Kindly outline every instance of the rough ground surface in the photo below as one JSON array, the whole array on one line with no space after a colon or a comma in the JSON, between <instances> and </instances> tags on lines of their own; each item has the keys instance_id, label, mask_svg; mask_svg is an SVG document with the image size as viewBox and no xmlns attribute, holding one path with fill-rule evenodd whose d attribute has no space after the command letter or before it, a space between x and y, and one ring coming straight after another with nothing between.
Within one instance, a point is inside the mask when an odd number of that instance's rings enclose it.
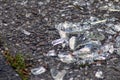
<instances>
[{"instance_id":1,"label":"rough ground surface","mask_svg":"<svg viewBox=\"0 0 120 80\"><path fill-rule=\"evenodd\" d=\"M103 6L107 4L112 3L116 5L120 5L120 4L119 0L102 0L100 1L96 0L92 0L95 2L91 2L91 4L88 9L86 5L81 9L74 7L70 7L70 5L73 5L73 0L0 0L0 32L2 37L6 44L6 47L10 50L12 54L16 54L19 52L23 53L24 55L28 55L32 56L34 68L35 67L43 66L47 68L46 72L40 75L36 76L32 75L30 76L30 80L53 80L50 73L50 69L57 66L57 68L61 70L66 68L66 66L70 68L68 70L67 68L67 73L64 77L64 80L100 80L102 79L96 79L95 74L98 69L102 71L103 71L104 78L102 80L120 80L120 56L115 54L111 55L105 63L100 66L92 65L89 67L81 68L77 65L71 64L64 64L60 61L58 60L54 60L54 58L45 57L44 55L50 50L53 49L58 49L54 47L52 47L51 42L53 40L60 38L58 33L55 28L54 29L55 24L66 21L75 22L80 22L81 20L89 18L90 16L94 16L98 17L102 19L107 18L103 15L105 14L109 14L107 17L109 18L114 17L118 19L119 20L115 23L120 23L120 15L119 17L120 12L115 12L107 13L107 11L99 11L98 7L103 5ZM0 80L20 80L20 79L16 77L16 74L10 66L6 65L6 64L3 57L1 53L0 54ZM23 29L31 33L32 34L28 35L24 34L21 30ZM91 0L84 2L86 0L83 0L83 4L87 2L90 3ZM114 2L117 1L119 2ZM114 57L115 59L112 58Z\"/></svg>"},{"instance_id":2,"label":"rough ground surface","mask_svg":"<svg viewBox=\"0 0 120 80\"><path fill-rule=\"evenodd\" d=\"M18 73L17 75L16 73L12 68L12 67L7 64L4 58L1 54L0 52L0 80L21 80L19 76L18 77Z\"/></svg>"}]
</instances>

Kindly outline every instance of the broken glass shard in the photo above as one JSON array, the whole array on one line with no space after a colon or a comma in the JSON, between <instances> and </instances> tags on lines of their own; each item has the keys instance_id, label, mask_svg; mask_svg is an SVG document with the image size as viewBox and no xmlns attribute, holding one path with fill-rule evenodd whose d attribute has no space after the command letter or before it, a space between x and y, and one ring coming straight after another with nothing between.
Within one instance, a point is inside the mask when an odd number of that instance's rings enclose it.
<instances>
[{"instance_id":1,"label":"broken glass shard","mask_svg":"<svg viewBox=\"0 0 120 80\"><path fill-rule=\"evenodd\" d=\"M69 46L71 50L75 50L76 45L76 41L77 41L75 36L72 36L69 40Z\"/></svg>"},{"instance_id":2,"label":"broken glass shard","mask_svg":"<svg viewBox=\"0 0 120 80\"><path fill-rule=\"evenodd\" d=\"M106 19L102 20L100 20L95 22L91 22L91 25L95 25L100 23L104 23L108 20Z\"/></svg>"},{"instance_id":3,"label":"broken glass shard","mask_svg":"<svg viewBox=\"0 0 120 80\"><path fill-rule=\"evenodd\" d=\"M19 30L26 35L30 35L31 33L27 31L26 30L19 27L18 30Z\"/></svg>"},{"instance_id":4,"label":"broken glass shard","mask_svg":"<svg viewBox=\"0 0 120 80\"><path fill-rule=\"evenodd\" d=\"M117 36L115 45L117 46L115 47L120 47L120 36Z\"/></svg>"},{"instance_id":5,"label":"broken glass shard","mask_svg":"<svg viewBox=\"0 0 120 80\"><path fill-rule=\"evenodd\" d=\"M104 34L103 34L100 32L89 32L88 37L89 38L93 40L104 40L105 38Z\"/></svg>"},{"instance_id":6,"label":"broken glass shard","mask_svg":"<svg viewBox=\"0 0 120 80\"><path fill-rule=\"evenodd\" d=\"M109 53L103 53L99 54L97 53L93 53L94 57L93 56L94 60L98 60L98 61L102 60L106 60L107 56L108 58Z\"/></svg>"},{"instance_id":7,"label":"broken glass shard","mask_svg":"<svg viewBox=\"0 0 120 80\"><path fill-rule=\"evenodd\" d=\"M120 55L120 48L117 48L116 50L118 55Z\"/></svg>"},{"instance_id":8,"label":"broken glass shard","mask_svg":"<svg viewBox=\"0 0 120 80\"><path fill-rule=\"evenodd\" d=\"M67 39L69 35L69 33L68 35L65 31L59 30L59 34L61 38L66 38Z\"/></svg>"},{"instance_id":9,"label":"broken glass shard","mask_svg":"<svg viewBox=\"0 0 120 80\"><path fill-rule=\"evenodd\" d=\"M98 50L100 47L101 43L98 41L92 41L87 43L86 43L84 47L78 50L73 52L73 55L75 55L80 58L84 59L93 58L95 55L92 54L92 52Z\"/></svg>"},{"instance_id":10,"label":"broken glass shard","mask_svg":"<svg viewBox=\"0 0 120 80\"><path fill-rule=\"evenodd\" d=\"M91 40L91 41L85 43L86 48L87 47L91 47L91 49L95 49L96 47L96 49L100 47L101 46L101 42L98 40L99 41L95 40Z\"/></svg>"},{"instance_id":11,"label":"broken glass shard","mask_svg":"<svg viewBox=\"0 0 120 80\"><path fill-rule=\"evenodd\" d=\"M103 73L103 72L99 70L95 73L95 77L98 78L103 79L104 78Z\"/></svg>"},{"instance_id":12,"label":"broken glass shard","mask_svg":"<svg viewBox=\"0 0 120 80\"><path fill-rule=\"evenodd\" d=\"M118 19L114 17L112 18L106 18L102 20L101 19L94 16L92 16L88 19L86 19L79 21L81 22L67 22L67 21L60 23L56 25L55 26L58 31L59 31L59 36L60 34L61 39L54 40L52 43L54 45L62 44L62 45L64 48L66 44L73 52L72 51L72 55L68 52L67 51L61 52L58 55L59 59L63 62L66 63L70 64L68 63L78 62L82 63L86 62L86 61L91 63L92 62L96 60L106 60L107 57L115 51L114 47L119 48L120 46L120 38L118 32L120 31L119 24L120 23L116 22L118 24L114 24L115 21L118 21ZM102 7L100 7L100 9L107 8L104 10L109 10L111 8L115 9L119 9L119 7L115 8L117 7L111 3L110 4ZM76 0L74 4L75 5L79 5L79 1ZM92 4L87 3L85 5L89 6ZM98 27L95 27L95 26L97 23ZM107 21L107 24L103 24L106 23ZM115 38L114 40L112 39ZM106 15L105 17L107 17ZM109 14L108 15L109 17Z\"/></svg>"},{"instance_id":13,"label":"broken glass shard","mask_svg":"<svg viewBox=\"0 0 120 80\"><path fill-rule=\"evenodd\" d=\"M25 30L22 30L23 33L27 35L30 35L31 33Z\"/></svg>"},{"instance_id":14,"label":"broken glass shard","mask_svg":"<svg viewBox=\"0 0 120 80\"><path fill-rule=\"evenodd\" d=\"M101 47L101 50L104 52L108 52L113 53L114 49L113 44L109 44L111 43L104 45Z\"/></svg>"},{"instance_id":15,"label":"broken glass shard","mask_svg":"<svg viewBox=\"0 0 120 80\"><path fill-rule=\"evenodd\" d=\"M85 6L86 4L87 3L83 0L74 0L73 3L73 5Z\"/></svg>"},{"instance_id":16,"label":"broken glass shard","mask_svg":"<svg viewBox=\"0 0 120 80\"><path fill-rule=\"evenodd\" d=\"M120 31L120 24L117 24L112 27L115 31Z\"/></svg>"},{"instance_id":17,"label":"broken glass shard","mask_svg":"<svg viewBox=\"0 0 120 80\"><path fill-rule=\"evenodd\" d=\"M85 53L90 53L91 51L91 46L87 45L89 46L86 45L85 47L80 49L80 52Z\"/></svg>"},{"instance_id":18,"label":"broken glass shard","mask_svg":"<svg viewBox=\"0 0 120 80\"><path fill-rule=\"evenodd\" d=\"M112 12L120 12L120 9L115 9L109 8L108 10Z\"/></svg>"},{"instance_id":19,"label":"broken glass shard","mask_svg":"<svg viewBox=\"0 0 120 80\"><path fill-rule=\"evenodd\" d=\"M109 28L106 28L105 31L106 33L111 34L115 34L117 33L113 30Z\"/></svg>"},{"instance_id":20,"label":"broken glass shard","mask_svg":"<svg viewBox=\"0 0 120 80\"><path fill-rule=\"evenodd\" d=\"M64 43L68 43L68 41L66 39L62 38L52 41L53 46Z\"/></svg>"},{"instance_id":21,"label":"broken glass shard","mask_svg":"<svg viewBox=\"0 0 120 80\"><path fill-rule=\"evenodd\" d=\"M58 56L62 62L70 64L68 63L74 63L76 60L72 55L65 52L60 52L58 55Z\"/></svg>"},{"instance_id":22,"label":"broken glass shard","mask_svg":"<svg viewBox=\"0 0 120 80\"><path fill-rule=\"evenodd\" d=\"M55 50L51 50L45 55L48 56L57 56L57 53L56 55Z\"/></svg>"},{"instance_id":23,"label":"broken glass shard","mask_svg":"<svg viewBox=\"0 0 120 80\"><path fill-rule=\"evenodd\" d=\"M30 35L31 33L25 30L22 30L23 33L27 35Z\"/></svg>"},{"instance_id":24,"label":"broken glass shard","mask_svg":"<svg viewBox=\"0 0 120 80\"><path fill-rule=\"evenodd\" d=\"M92 22L94 22L98 20L98 18L91 16L89 20Z\"/></svg>"},{"instance_id":25,"label":"broken glass shard","mask_svg":"<svg viewBox=\"0 0 120 80\"><path fill-rule=\"evenodd\" d=\"M79 23L65 22L63 23L61 23L55 26L58 31L62 30L63 31L67 33L68 34L75 34L83 32L86 30L90 29L90 26L81 26L81 24Z\"/></svg>"},{"instance_id":26,"label":"broken glass shard","mask_svg":"<svg viewBox=\"0 0 120 80\"><path fill-rule=\"evenodd\" d=\"M62 70L60 71L55 68L51 68L53 69L50 69L51 76L52 76L54 80L63 80L63 79L66 74L66 70Z\"/></svg>"},{"instance_id":27,"label":"broken glass shard","mask_svg":"<svg viewBox=\"0 0 120 80\"><path fill-rule=\"evenodd\" d=\"M73 52L72 54L75 56L84 60L93 60L93 56L94 56L91 51L91 47L87 46L86 46L82 48L81 49Z\"/></svg>"},{"instance_id":28,"label":"broken glass shard","mask_svg":"<svg viewBox=\"0 0 120 80\"><path fill-rule=\"evenodd\" d=\"M34 75L38 75L43 73L47 70L45 68L41 66L41 67L36 68L32 69L31 68L31 73Z\"/></svg>"}]
</instances>

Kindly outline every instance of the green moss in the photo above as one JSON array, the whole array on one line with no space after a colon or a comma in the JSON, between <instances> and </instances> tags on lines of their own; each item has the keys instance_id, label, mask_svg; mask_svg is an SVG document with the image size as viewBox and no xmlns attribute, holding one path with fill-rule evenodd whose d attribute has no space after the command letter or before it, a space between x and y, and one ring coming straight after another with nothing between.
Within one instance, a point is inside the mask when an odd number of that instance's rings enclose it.
<instances>
[{"instance_id":1,"label":"green moss","mask_svg":"<svg viewBox=\"0 0 120 80\"><path fill-rule=\"evenodd\" d=\"M11 65L17 69L25 69L26 68L25 61L23 55L19 53L19 55L18 53L15 57L15 62L11 64L13 64L14 65Z\"/></svg>"},{"instance_id":2,"label":"green moss","mask_svg":"<svg viewBox=\"0 0 120 80\"><path fill-rule=\"evenodd\" d=\"M10 51L6 51L4 52L4 56L5 56L8 63L14 68L21 78L23 80L28 80L29 75L29 71L27 69L27 64L25 62L24 56L20 53L19 53L14 56L13 56L8 52Z\"/></svg>"}]
</instances>

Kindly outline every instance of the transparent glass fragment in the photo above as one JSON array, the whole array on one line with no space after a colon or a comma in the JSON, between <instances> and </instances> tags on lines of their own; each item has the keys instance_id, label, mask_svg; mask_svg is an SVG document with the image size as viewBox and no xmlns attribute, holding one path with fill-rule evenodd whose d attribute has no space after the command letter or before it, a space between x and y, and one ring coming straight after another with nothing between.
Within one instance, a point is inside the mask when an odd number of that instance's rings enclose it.
<instances>
[{"instance_id":1,"label":"transparent glass fragment","mask_svg":"<svg viewBox=\"0 0 120 80\"><path fill-rule=\"evenodd\" d=\"M113 44L109 44L111 43L107 44L106 44L101 47L101 50L104 52L108 52L113 53L114 49Z\"/></svg>"},{"instance_id":2,"label":"transparent glass fragment","mask_svg":"<svg viewBox=\"0 0 120 80\"><path fill-rule=\"evenodd\" d=\"M45 68L41 66L41 67L36 68L32 69L31 68L31 73L34 75L38 75L43 73L47 70Z\"/></svg>"},{"instance_id":3,"label":"transparent glass fragment","mask_svg":"<svg viewBox=\"0 0 120 80\"><path fill-rule=\"evenodd\" d=\"M103 53L99 54L97 53L93 53L94 57L92 58L95 60L106 60L107 56L108 58L109 53Z\"/></svg>"},{"instance_id":4,"label":"transparent glass fragment","mask_svg":"<svg viewBox=\"0 0 120 80\"><path fill-rule=\"evenodd\" d=\"M115 47L119 48L120 46L120 39L119 35L120 27L118 21L117 23L118 19L115 17L106 18L108 17L104 15L105 19L101 19L96 17L97 16L92 16L88 18L90 19L86 19L79 21L81 22L67 22L67 21L60 23L56 25L55 26L55 27L59 32L60 37L67 40L66 41L67 45L70 51L74 51L70 53L72 53L72 55L66 51L65 50L62 54L60 50L58 56L62 62L67 63L71 63L76 62L81 63L90 62L90 63L94 61L95 60L106 60L107 57L115 51ZM119 7L114 5L113 4L113 3L108 3L108 5L101 7L102 6L97 6L100 7L100 10L109 10L110 8L119 9ZM55 45L59 44L64 43L64 40L58 40L57 43L53 41L54 46ZM81 1L76 0L72 2L74 2L74 5L78 5L79 6L83 0ZM85 4L85 5L89 6L92 4L86 3ZM117 24L113 23L116 21ZM95 0L91 0L93 1Z\"/></svg>"},{"instance_id":5,"label":"transparent glass fragment","mask_svg":"<svg viewBox=\"0 0 120 80\"><path fill-rule=\"evenodd\" d=\"M71 32L71 34L75 34L83 32L86 30L89 30L90 28L90 26L81 26L81 24L79 23L65 22L63 23L59 23L61 24L55 25L55 26L58 31L62 30L63 31L70 34Z\"/></svg>"},{"instance_id":6,"label":"transparent glass fragment","mask_svg":"<svg viewBox=\"0 0 120 80\"><path fill-rule=\"evenodd\" d=\"M104 34L103 34L100 32L89 32L88 34L88 38L95 40L104 40L105 38Z\"/></svg>"},{"instance_id":7,"label":"transparent glass fragment","mask_svg":"<svg viewBox=\"0 0 120 80\"><path fill-rule=\"evenodd\" d=\"M120 48L117 48L116 50L118 55L120 55Z\"/></svg>"},{"instance_id":8,"label":"transparent glass fragment","mask_svg":"<svg viewBox=\"0 0 120 80\"><path fill-rule=\"evenodd\" d=\"M119 35L116 39L116 44L115 42L116 47L120 47L120 37Z\"/></svg>"},{"instance_id":9,"label":"transparent glass fragment","mask_svg":"<svg viewBox=\"0 0 120 80\"><path fill-rule=\"evenodd\" d=\"M95 22L91 22L91 25L93 25L101 23L104 23L108 20L106 19L102 20L99 20Z\"/></svg>"},{"instance_id":10,"label":"transparent glass fragment","mask_svg":"<svg viewBox=\"0 0 120 80\"><path fill-rule=\"evenodd\" d=\"M19 27L18 30L19 30L26 35L30 35L31 33L22 28Z\"/></svg>"},{"instance_id":11,"label":"transparent glass fragment","mask_svg":"<svg viewBox=\"0 0 120 80\"><path fill-rule=\"evenodd\" d=\"M72 55L65 52L60 52L58 55L58 56L62 62L70 64L68 63L74 63L76 60Z\"/></svg>"},{"instance_id":12,"label":"transparent glass fragment","mask_svg":"<svg viewBox=\"0 0 120 80\"><path fill-rule=\"evenodd\" d=\"M103 72L99 70L95 73L95 77L102 79L104 78L103 73Z\"/></svg>"},{"instance_id":13,"label":"transparent glass fragment","mask_svg":"<svg viewBox=\"0 0 120 80\"><path fill-rule=\"evenodd\" d=\"M120 24L117 24L112 27L115 31L120 31Z\"/></svg>"},{"instance_id":14,"label":"transparent glass fragment","mask_svg":"<svg viewBox=\"0 0 120 80\"><path fill-rule=\"evenodd\" d=\"M66 38L67 39L69 35L69 33L68 35L65 31L59 30L59 34L61 38Z\"/></svg>"},{"instance_id":15,"label":"transparent glass fragment","mask_svg":"<svg viewBox=\"0 0 120 80\"><path fill-rule=\"evenodd\" d=\"M66 39L62 38L52 41L53 46L64 43L68 43L68 41Z\"/></svg>"},{"instance_id":16,"label":"transparent glass fragment","mask_svg":"<svg viewBox=\"0 0 120 80\"><path fill-rule=\"evenodd\" d=\"M63 80L64 77L66 73L66 70L62 70L60 71L55 68L51 68L53 69L50 69L51 76L52 76L54 80Z\"/></svg>"},{"instance_id":17,"label":"transparent glass fragment","mask_svg":"<svg viewBox=\"0 0 120 80\"><path fill-rule=\"evenodd\" d=\"M56 55L55 50L51 50L45 55L48 56L57 56L57 53Z\"/></svg>"},{"instance_id":18,"label":"transparent glass fragment","mask_svg":"<svg viewBox=\"0 0 120 80\"><path fill-rule=\"evenodd\" d=\"M75 50L76 44L77 41L75 36L72 36L69 40L69 45L70 49Z\"/></svg>"}]
</instances>

